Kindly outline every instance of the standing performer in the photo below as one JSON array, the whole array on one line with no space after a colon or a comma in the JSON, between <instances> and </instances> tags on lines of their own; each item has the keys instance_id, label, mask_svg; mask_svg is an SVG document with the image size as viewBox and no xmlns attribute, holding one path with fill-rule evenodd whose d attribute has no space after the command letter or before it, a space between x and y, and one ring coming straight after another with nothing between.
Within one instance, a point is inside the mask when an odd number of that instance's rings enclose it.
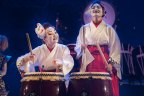
<instances>
[{"instance_id":1,"label":"standing performer","mask_svg":"<svg viewBox=\"0 0 144 96\"><path fill-rule=\"evenodd\" d=\"M43 40L44 44L41 45L32 50L33 51L25 55L18 58L17 61L17 66L21 73L22 72L35 72L35 67L38 66L40 71L43 72L57 72L61 71L64 75L68 74L71 70L73 68L74 62L69 50L65 45L59 44L58 43L59 36L54 27L47 23L46 22L43 26L39 23L38 22L37 27L35 30L38 37L39 38Z\"/></svg>"},{"instance_id":2,"label":"standing performer","mask_svg":"<svg viewBox=\"0 0 144 96\"><path fill-rule=\"evenodd\" d=\"M112 84L114 96L119 96L119 82L118 82L121 77L120 68L120 41L115 31L111 26L107 24L103 21L103 17L105 16L105 10L101 2L97 1L98 2L94 2L91 6L91 13L92 21L89 23L81 27L80 30L79 34L77 38L77 42L76 45L75 50L77 53L77 58L80 58L82 55L82 62L80 70L80 72L112 72ZM101 54L100 50L102 51L102 54ZM98 45L100 48L99 50ZM104 57L102 56L103 53ZM104 61L106 60L107 62ZM108 65L105 64L107 63Z\"/></svg>"},{"instance_id":3,"label":"standing performer","mask_svg":"<svg viewBox=\"0 0 144 96\"><path fill-rule=\"evenodd\" d=\"M3 53L8 47L8 40L6 36L2 35L0 35L0 96L7 96L8 94L8 93L5 88L5 84L2 78L2 77L6 75L7 69L7 63L10 59L12 57L4 55Z\"/></svg>"}]
</instances>

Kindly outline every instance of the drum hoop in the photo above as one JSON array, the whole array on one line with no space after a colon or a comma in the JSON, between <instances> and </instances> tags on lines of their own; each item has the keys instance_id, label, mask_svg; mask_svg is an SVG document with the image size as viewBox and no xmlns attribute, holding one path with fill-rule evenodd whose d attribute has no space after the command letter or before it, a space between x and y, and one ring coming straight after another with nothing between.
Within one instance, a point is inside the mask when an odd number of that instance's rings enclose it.
<instances>
[{"instance_id":1,"label":"drum hoop","mask_svg":"<svg viewBox=\"0 0 144 96\"><path fill-rule=\"evenodd\" d=\"M71 74L71 75L75 74L79 74L77 75L82 74L93 74L91 75L95 74L99 74L110 75L108 72L74 72L72 73Z\"/></svg>"},{"instance_id":2,"label":"drum hoop","mask_svg":"<svg viewBox=\"0 0 144 96\"><path fill-rule=\"evenodd\" d=\"M29 75L33 74L37 75L38 74L54 74L59 75L63 75L63 73L59 72L29 72L25 73L25 75Z\"/></svg>"},{"instance_id":3,"label":"drum hoop","mask_svg":"<svg viewBox=\"0 0 144 96\"><path fill-rule=\"evenodd\" d=\"M87 79L91 78L98 79L106 79L111 80L111 77L109 73L99 72L83 72L85 73L75 72L77 73L73 73L70 75L70 79ZM78 74L79 73L81 74Z\"/></svg>"},{"instance_id":4,"label":"drum hoop","mask_svg":"<svg viewBox=\"0 0 144 96\"><path fill-rule=\"evenodd\" d=\"M63 81L64 79L64 75L62 73L48 72L33 72L31 73L27 73L25 74L23 80L22 78L21 82L28 81L44 80L55 81Z\"/></svg>"},{"instance_id":5,"label":"drum hoop","mask_svg":"<svg viewBox=\"0 0 144 96\"><path fill-rule=\"evenodd\" d=\"M25 74L24 77L25 77L34 76L32 77L38 76L42 76L40 77L45 76L55 76L64 77L64 75L60 74L62 75L58 74Z\"/></svg>"}]
</instances>

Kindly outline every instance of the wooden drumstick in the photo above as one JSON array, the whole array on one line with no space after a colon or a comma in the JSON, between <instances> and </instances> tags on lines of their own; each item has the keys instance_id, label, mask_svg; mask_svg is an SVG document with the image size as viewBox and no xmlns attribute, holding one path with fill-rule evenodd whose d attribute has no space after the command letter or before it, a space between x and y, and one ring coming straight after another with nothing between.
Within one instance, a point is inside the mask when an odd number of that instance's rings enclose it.
<instances>
[{"instance_id":1,"label":"wooden drumstick","mask_svg":"<svg viewBox=\"0 0 144 96\"><path fill-rule=\"evenodd\" d=\"M32 48L30 38L28 33L26 33L27 42L28 44L29 50L32 56Z\"/></svg>"},{"instance_id":2,"label":"wooden drumstick","mask_svg":"<svg viewBox=\"0 0 144 96\"><path fill-rule=\"evenodd\" d=\"M85 45L85 29L83 24L83 41L84 47ZM84 50L84 54L85 52L85 46L83 52Z\"/></svg>"},{"instance_id":3,"label":"wooden drumstick","mask_svg":"<svg viewBox=\"0 0 144 96\"><path fill-rule=\"evenodd\" d=\"M104 61L106 66L108 66L108 63L100 47L98 43L96 43L96 45L100 53L100 54L102 57Z\"/></svg>"},{"instance_id":4,"label":"wooden drumstick","mask_svg":"<svg viewBox=\"0 0 144 96\"><path fill-rule=\"evenodd\" d=\"M96 43L96 45L99 51L101 56L102 56L103 61L105 62L105 66L108 66L108 63L100 47L98 43ZM111 72L110 72L111 74L113 73Z\"/></svg>"},{"instance_id":5,"label":"wooden drumstick","mask_svg":"<svg viewBox=\"0 0 144 96\"><path fill-rule=\"evenodd\" d=\"M83 39L84 49L82 50L83 52L82 64L83 63L81 66L83 68L85 65L86 60L85 47L85 28L83 24Z\"/></svg>"}]
</instances>

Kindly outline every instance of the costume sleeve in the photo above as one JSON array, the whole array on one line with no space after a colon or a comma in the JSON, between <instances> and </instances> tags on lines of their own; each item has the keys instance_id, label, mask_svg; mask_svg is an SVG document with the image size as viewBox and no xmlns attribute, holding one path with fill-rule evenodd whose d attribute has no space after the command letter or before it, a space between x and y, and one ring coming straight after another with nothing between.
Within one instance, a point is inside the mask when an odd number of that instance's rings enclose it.
<instances>
[{"instance_id":1,"label":"costume sleeve","mask_svg":"<svg viewBox=\"0 0 144 96\"><path fill-rule=\"evenodd\" d=\"M82 53L81 46L82 43L83 45L83 27L81 27L77 38L75 50L77 54L78 59L80 56L81 58Z\"/></svg>"},{"instance_id":2,"label":"costume sleeve","mask_svg":"<svg viewBox=\"0 0 144 96\"><path fill-rule=\"evenodd\" d=\"M72 69L74 65L74 61L71 55L70 56L70 52L68 48L69 47L65 47L63 55L63 71L64 75L68 74Z\"/></svg>"},{"instance_id":3,"label":"costume sleeve","mask_svg":"<svg viewBox=\"0 0 144 96\"><path fill-rule=\"evenodd\" d=\"M109 43L110 57L118 64L120 64L120 53L121 49L120 42L119 38L115 31L111 26L108 30L109 30Z\"/></svg>"},{"instance_id":4,"label":"costume sleeve","mask_svg":"<svg viewBox=\"0 0 144 96\"><path fill-rule=\"evenodd\" d=\"M114 67L117 69L118 73L119 74L117 74L119 78L121 78L120 67L120 59L121 55L120 51L121 51L120 41L118 36L115 31L112 27L110 27L108 28L109 34L109 48L110 54L109 55L111 59L114 63Z\"/></svg>"},{"instance_id":5,"label":"costume sleeve","mask_svg":"<svg viewBox=\"0 0 144 96\"><path fill-rule=\"evenodd\" d=\"M31 53L28 53L22 56L18 57L17 61L16 62L17 67L19 70L20 71L29 72L30 71L34 71L34 64L37 60L38 57L40 53L40 48L38 47L34 49L33 48L32 52L35 56L35 58L34 62L30 61L29 61L25 64L21 64L21 63L23 59L28 57L30 54Z\"/></svg>"}]
</instances>

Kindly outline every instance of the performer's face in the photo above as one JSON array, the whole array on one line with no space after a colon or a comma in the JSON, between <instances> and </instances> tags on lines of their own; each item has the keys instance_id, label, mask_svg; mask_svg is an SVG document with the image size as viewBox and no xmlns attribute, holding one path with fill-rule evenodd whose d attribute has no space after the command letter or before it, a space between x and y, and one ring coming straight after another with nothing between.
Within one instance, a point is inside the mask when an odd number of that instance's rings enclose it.
<instances>
[{"instance_id":1,"label":"performer's face","mask_svg":"<svg viewBox=\"0 0 144 96\"><path fill-rule=\"evenodd\" d=\"M100 4L96 3L95 4L91 6L91 16L94 17L103 17L103 12L104 14L103 9Z\"/></svg>"},{"instance_id":2,"label":"performer's face","mask_svg":"<svg viewBox=\"0 0 144 96\"><path fill-rule=\"evenodd\" d=\"M49 44L52 43L56 43L56 42L58 38L57 39L57 34L55 28L53 27L48 27L46 30L45 28L46 34L43 40L44 42Z\"/></svg>"},{"instance_id":3,"label":"performer's face","mask_svg":"<svg viewBox=\"0 0 144 96\"><path fill-rule=\"evenodd\" d=\"M46 33L50 34L54 34L56 31L54 27L49 27L46 29Z\"/></svg>"}]
</instances>

